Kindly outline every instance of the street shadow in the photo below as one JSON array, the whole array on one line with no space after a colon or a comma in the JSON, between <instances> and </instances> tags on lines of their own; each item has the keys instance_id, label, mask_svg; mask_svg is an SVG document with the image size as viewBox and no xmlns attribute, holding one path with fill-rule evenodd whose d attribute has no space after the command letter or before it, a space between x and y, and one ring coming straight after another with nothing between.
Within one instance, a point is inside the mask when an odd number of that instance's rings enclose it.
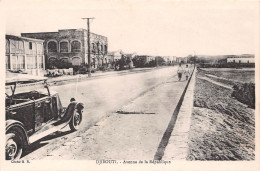
<instances>
[{"instance_id":1,"label":"street shadow","mask_svg":"<svg viewBox=\"0 0 260 171\"><path fill-rule=\"evenodd\" d=\"M176 80L171 82L185 82L189 80L179 80L181 81Z\"/></svg>"},{"instance_id":2,"label":"street shadow","mask_svg":"<svg viewBox=\"0 0 260 171\"><path fill-rule=\"evenodd\" d=\"M118 114L155 114L157 113L149 112L134 112L120 111L115 112Z\"/></svg>"},{"instance_id":3,"label":"street shadow","mask_svg":"<svg viewBox=\"0 0 260 171\"><path fill-rule=\"evenodd\" d=\"M43 147L48 144L50 143L48 142L47 141L57 138L67 135L75 131L70 130L68 131L63 132L61 131L57 131L51 134L36 141L29 145L29 146L23 153L22 157L24 157L33 152Z\"/></svg>"}]
</instances>

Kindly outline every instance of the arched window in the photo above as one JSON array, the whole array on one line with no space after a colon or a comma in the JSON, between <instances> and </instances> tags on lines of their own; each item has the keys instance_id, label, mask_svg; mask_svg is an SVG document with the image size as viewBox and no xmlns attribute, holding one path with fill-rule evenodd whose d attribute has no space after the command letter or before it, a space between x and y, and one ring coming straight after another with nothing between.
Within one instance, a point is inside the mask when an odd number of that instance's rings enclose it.
<instances>
[{"instance_id":1,"label":"arched window","mask_svg":"<svg viewBox=\"0 0 260 171\"><path fill-rule=\"evenodd\" d=\"M101 43L101 53L105 52L103 50L103 45Z\"/></svg>"},{"instance_id":2,"label":"arched window","mask_svg":"<svg viewBox=\"0 0 260 171\"><path fill-rule=\"evenodd\" d=\"M60 42L60 51L61 53L66 52L68 52L69 51L68 46L69 48L68 43L69 42Z\"/></svg>"},{"instance_id":3,"label":"arched window","mask_svg":"<svg viewBox=\"0 0 260 171\"><path fill-rule=\"evenodd\" d=\"M107 54L107 45L104 45L104 54Z\"/></svg>"},{"instance_id":4,"label":"arched window","mask_svg":"<svg viewBox=\"0 0 260 171\"><path fill-rule=\"evenodd\" d=\"M52 41L48 42L47 48L48 46L48 52L57 52L57 43L55 41Z\"/></svg>"},{"instance_id":5,"label":"arched window","mask_svg":"<svg viewBox=\"0 0 260 171\"><path fill-rule=\"evenodd\" d=\"M97 49L96 47L96 53L99 53L100 51L99 41L98 43L97 41L96 45Z\"/></svg>"},{"instance_id":6,"label":"arched window","mask_svg":"<svg viewBox=\"0 0 260 171\"><path fill-rule=\"evenodd\" d=\"M95 53L95 43L92 43L92 53Z\"/></svg>"},{"instance_id":7,"label":"arched window","mask_svg":"<svg viewBox=\"0 0 260 171\"><path fill-rule=\"evenodd\" d=\"M74 52L81 52L81 43L79 41L75 40L76 41L72 41L71 44L71 51Z\"/></svg>"}]
</instances>

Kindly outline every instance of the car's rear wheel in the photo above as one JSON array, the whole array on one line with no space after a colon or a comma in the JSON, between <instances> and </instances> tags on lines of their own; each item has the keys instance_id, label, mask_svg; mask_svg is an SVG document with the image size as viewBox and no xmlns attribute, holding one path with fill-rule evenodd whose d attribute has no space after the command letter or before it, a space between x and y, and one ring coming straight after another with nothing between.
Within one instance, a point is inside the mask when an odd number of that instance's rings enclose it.
<instances>
[{"instance_id":1,"label":"car's rear wheel","mask_svg":"<svg viewBox=\"0 0 260 171\"><path fill-rule=\"evenodd\" d=\"M19 133L15 131L13 131L11 132L6 134L6 144L5 148L6 154L6 160L11 160L20 159L21 156L23 151L23 144L22 139L24 138L20 137L23 135L19 135Z\"/></svg>"},{"instance_id":2,"label":"car's rear wheel","mask_svg":"<svg viewBox=\"0 0 260 171\"><path fill-rule=\"evenodd\" d=\"M81 110L75 109L73 113L73 115L70 121L69 125L71 130L74 131L78 130L79 128L79 126L82 121L82 114L83 110Z\"/></svg>"}]
</instances>

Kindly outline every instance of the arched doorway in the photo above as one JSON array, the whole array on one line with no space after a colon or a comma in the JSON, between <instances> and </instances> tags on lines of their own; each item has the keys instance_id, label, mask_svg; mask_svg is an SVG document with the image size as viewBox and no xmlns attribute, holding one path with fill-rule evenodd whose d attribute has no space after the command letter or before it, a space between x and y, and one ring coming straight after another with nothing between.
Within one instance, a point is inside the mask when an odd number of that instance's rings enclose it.
<instances>
[{"instance_id":1,"label":"arched doorway","mask_svg":"<svg viewBox=\"0 0 260 171\"><path fill-rule=\"evenodd\" d=\"M72 60L72 65L75 66L80 66L81 64L81 58L79 57L73 57Z\"/></svg>"},{"instance_id":2,"label":"arched doorway","mask_svg":"<svg viewBox=\"0 0 260 171\"><path fill-rule=\"evenodd\" d=\"M69 62L69 58L67 57L62 57L61 59L60 57L58 68L61 69L65 68L69 68L71 64Z\"/></svg>"},{"instance_id":3,"label":"arched doorway","mask_svg":"<svg viewBox=\"0 0 260 171\"><path fill-rule=\"evenodd\" d=\"M57 58L55 57L50 57L48 60L48 68L52 69L57 68Z\"/></svg>"}]
</instances>

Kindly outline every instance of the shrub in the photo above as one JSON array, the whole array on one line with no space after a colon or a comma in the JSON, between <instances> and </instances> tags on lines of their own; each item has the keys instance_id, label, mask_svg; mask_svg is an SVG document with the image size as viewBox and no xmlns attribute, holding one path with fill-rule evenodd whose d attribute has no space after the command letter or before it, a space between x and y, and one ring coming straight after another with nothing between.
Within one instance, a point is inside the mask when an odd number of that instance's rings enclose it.
<instances>
[{"instance_id":1,"label":"shrub","mask_svg":"<svg viewBox=\"0 0 260 171\"><path fill-rule=\"evenodd\" d=\"M246 83L242 84L237 84L233 86L233 90L234 89L232 93L232 97L234 97L239 101L242 103L247 104L249 107L254 108L255 108L255 84L253 83Z\"/></svg>"}]
</instances>

